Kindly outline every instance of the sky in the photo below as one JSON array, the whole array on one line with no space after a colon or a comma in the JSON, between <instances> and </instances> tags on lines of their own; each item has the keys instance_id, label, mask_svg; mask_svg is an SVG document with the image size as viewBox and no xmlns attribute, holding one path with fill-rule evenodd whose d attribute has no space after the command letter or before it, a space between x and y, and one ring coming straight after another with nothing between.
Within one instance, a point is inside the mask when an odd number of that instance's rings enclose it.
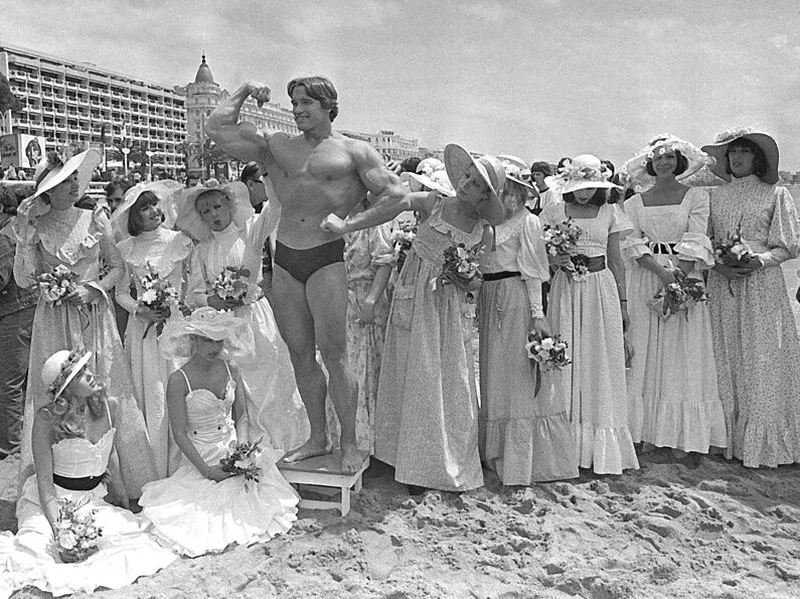
<instances>
[{"instance_id":1,"label":"sky","mask_svg":"<svg viewBox=\"0 0 800 599\"><path fill-rule=\"evenodd\" d=\"M473 151L517 155L528 161L592 153L620 165L658 133L669 132L702 146L724 129L749 126L773 135L781 148L781 170L800 171L800 2L796 0L672 0L665 2L622 0L307 0L300 2L265 0L59 0L0 0L0 40L171 86L193 81L203 51L217 82L231 91L247 78L270 85L275 100L288 107L285 84L297 75L322 74L332 79L338 91L340 112L334 126L365 133L388 129L434 149L454 141Z\"/></svg>"}]
</instances>

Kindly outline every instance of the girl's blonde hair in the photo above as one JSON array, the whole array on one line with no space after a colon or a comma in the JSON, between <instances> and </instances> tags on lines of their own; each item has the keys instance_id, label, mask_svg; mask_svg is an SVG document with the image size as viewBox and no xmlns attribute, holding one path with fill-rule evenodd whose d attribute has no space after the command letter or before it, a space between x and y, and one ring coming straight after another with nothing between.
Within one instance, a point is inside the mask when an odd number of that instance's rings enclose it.
<instances>
[{"instance_id":1,"label":"girl's blonde hair","mask_svg":"<svg viewBox=\"0 0 800 599\"><path fill-rule=\"evenodd\" d=\"M62 393L42 408L52 417L52 428L56 441L67 438L85 438L86 420L84 414L78 411L74 398L66 396ZM90 412L95 419L103 416L106 397L105 387L87 398L87 404Z\"/></svg>"}]
</instances>

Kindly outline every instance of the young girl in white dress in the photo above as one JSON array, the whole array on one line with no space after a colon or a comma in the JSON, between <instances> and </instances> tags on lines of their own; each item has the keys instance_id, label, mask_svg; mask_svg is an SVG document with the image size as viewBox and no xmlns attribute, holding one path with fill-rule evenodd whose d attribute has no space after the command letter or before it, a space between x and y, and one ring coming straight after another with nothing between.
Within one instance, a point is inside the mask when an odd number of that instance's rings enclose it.
<instances>
[{"instance_id":1,"label":"young girl in white dress","mask_svg":"<svg viewBox=\"0 0 800 599\"><path fill-rule=\"evenodd\" d=\"M249 545L288 531L296 519L297 494L274 467L282 452L271 449L268 439L263 439L258 463L260 470L257 481L246 481L244 476L224 471L219 461L230 454L232 444L249 441L243 419L246 398L240 370L228 359L246 356L254 350L253 337L247 322L230 313L203 306L187 318L175 317L168 322L160 340L162 353L172 359L189 359L184 366L170 375L167 388L168 409L173 436L183 455L177 471L168 478L145 485L140 503L145 517L152 522L159 536L179 553L193 557L223 550L231 544Z\"/></svg>"},{"instance_id":2,"label":"young girl in white dress","mask_svg":"<svg viewBox=\"0 0 800 599\"><path fill-rule=\"evenodd\" d=\"M59 350L45 362L41 375L43 386L48 389L50 401L38 410L34 416L32 446L35 474L27 479L17 504L18 534L12 537L8 532L0 534L0 598L5 599L15 590L29 585L58 596L80 592L91 592L98 588L123 588L141 576L151 575L172 562L178 556L161 546L149 532L149 526L145 520L127 510L107 503L104 498L127 508L128 500L121 478L114 442L116 427L116 400L107 398L88 367L92 352ZM101 530L96 552L79 562L74 553L56 550L54 539L60 517L59 502L68 499L82 511L95 511L94 522Z\"/></svg>"}]
</instances>

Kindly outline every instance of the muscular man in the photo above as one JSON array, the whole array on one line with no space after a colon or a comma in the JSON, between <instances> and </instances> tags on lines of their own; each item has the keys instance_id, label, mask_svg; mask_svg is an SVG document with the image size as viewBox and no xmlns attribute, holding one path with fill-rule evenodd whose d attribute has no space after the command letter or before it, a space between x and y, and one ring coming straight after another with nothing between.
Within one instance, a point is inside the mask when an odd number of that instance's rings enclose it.
<instances>
[{"instance_id":1,"label":"muscular man","mask_svg":"<svg viewBox=\"0 0 800 599\"><path fill-rule=\"evenodd\" d=\"M376 151L367 143L345 137L332 129L332 122L338 114L337 94L331 82L323 77L306 77L292 80L287 87L300 136L279 133L267 135L248 122L237 123L241 105L251 95L260 105L270 100L270 88L258 82L245 82L213 111L205 128L210 137L230 154L245 162L256 161L268 172L282 209L274 258L272 305L278 327L289 349L299 390L309 416L311 436L304 445L288 453L283 460L293 462L333 451L327 429L325 407L326 393L331 396L341 427L342 470L354 473L361 465L361 457L357 450L355 430L357 382L349 367L346 340L347 281L343 257L344 241L341 235L322 228L323 219L331 213L343 219L370 191L376 198L376 206L380 206L378 219L389 220L395 211L386 208L404 199L405 192L397 177L388 171ZM329 375L328 382L315 358L318 346Z\"/></svg>"}]
</instances>

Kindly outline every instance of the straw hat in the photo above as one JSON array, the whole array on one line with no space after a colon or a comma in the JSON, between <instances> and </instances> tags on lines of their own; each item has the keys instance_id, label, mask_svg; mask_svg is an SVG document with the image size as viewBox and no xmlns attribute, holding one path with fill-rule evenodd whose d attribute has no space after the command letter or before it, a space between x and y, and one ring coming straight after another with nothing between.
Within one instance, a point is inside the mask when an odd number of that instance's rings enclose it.
<instances>
[{"instance_id":1,"label":"straw hat","mask_svg":"<svg viewBox=\"0 0 800 599\"><path fill-rule=\"evenodd\" d=\"M505 170L499 160L492 156L483 156L476 160L462 147L456 144L448 144L444 151L444 161L448 178L455 186L459 183L470 166L474 166L485 182L490 192L489 200L480 204L477 208L482 217L492 225L500 224L504 217L504 211L499 199L499 195L505 182Z\"/></svg>"},{"instance_id":2,"label":"straw hat","mask_svg":"<svg viewBox=\"0 0 800 599\"><path fill-rule=\"evenodd\" d=\"M417 167L415 173L403 173L407 178L416 182L420 185L438 192L446 196L451 197L455 197L455 191L449 179L443 162L435 158L430 157L421 161ZM412 191L417 191L412 187Z\"/></svg>"},{"instance_id":3,"label":"straw hat","mask_svg":"<svg viewBox=\"0 0 800 599\"><path fill-rule=\"evenodd\" d=\"M198 335L212 340L223 341L227 357L245 357L254 353L255 343L252 329L247 320L238 317L229 311L219 311L211 307L202 307L195 310L191 315L184 317L174 310L175 316L168 320L159 339L159 348L163 355L170 359L185 359L192 356L192 347L190 335Z\"/></svg>"},{"instance_id":4,"label":"straw hat","mask_svg":"<svg viewBox=\"0 0 800 599\"><path fill-rule=\"evenodd\" d=\"M177 218L177 208L172 195L184 186L173 179L139 184L130 188L125 194L123 202L112 215L110 221L115 233L119 232L122 238L129 237L128 224L130 210L143 192L149 191L157 195L164 217L164 226L171 229Z\"/></svg>"},{"instance_id":5,"label":"straw hat","mask_svg":"<svg viewBox=\"0 0 800 599\"><path fill-rule=\"evenodd\" d=\"M763 152L768 164L763 181L770 184L776 184L779 179L778 171L779 159L779 150L776 142L770 135L756 131L751 128L739 128L724 131L716 136L714 143L701 148L716 160L716 164L711 168L712 172L726 181L730 181L732 177L726 170L727 162L726 155L729 144L738 139L748 139L757 145Z\"/></svg>"},{"instance_id":6,"label":"straw hat","mask_svg":"<svg viewBox=\"0 0 800 599\"><path fill-rule=\"evenodd\" d=\"M625 163L620 170L620 178L627 183L629 187L643 187L654 184L656 178L647 172L647 163L657 156L672 151L678 151L688 160L688 167L684 172L676 175L676 179L681 180L692 175L705 166L712 163L710 156L693 144L668 133L664 133L656 136L644 147Z\"/></svg>"},{"instance_id":7,"label":"straw hat","mask_svg":"<svg viewBox=\"0 0 800 599\"><path fill-rule=\"evenodd\" d=\"M222 186L214 179L209 179L204 185L200 185L190 188L183 188L175 193L175 202L177 206L177 218L174 226L199 242L210 238L212 232L210 228L203 220L196 208L196 201L205 194L211 191L218 191L227 197L230 201L232 220L238 228L242 228L249 217L255 214L254 209L250 203L249 192L246 184L239 182L232 182Z\"/></svg>"},{"instance_id":8,"label":"straw hat","mask_svg":"<svg viewBox=\"0 0 800 599\"><path fill-rule=\"evenodd\" d=\"M93 352L85 351L81 348L77 348L71 351L69 350L61 350L55 353L47 359L43 366L41 373L41 378L48 391L53 394L54 399L59 397L67 386L88 362L91 358Z\"/></svg>"},{"instance_id":9,"label":"straw hat","mask_svg":"<svg viewBox=\"0 0 800 599\"><path fill-rule=\"evenodd\" d=\"M621 187L610 181L611 171L601 163L600 159L590 154L582 154L570 160L566 161L560 170L558 175L554 176L549 186L559 193L564 194L583 189L603 188L608 189L614 188L621 189Z\"/></svg>"},{"instance_id":10,"label":"straw hat","mask_svg":"<svg viewBox=\"0 0 800 599\"><path fill-rule=\"evenodd\" d=\"M82 196L88 188L95 168L102 162L102 157L95 149L89 149L67 160L55 152L49 152L45 158L37 165L35 173L36 191L32 198L36 198L49 191L64 181L76 171L78 175L79 190L78 197Z\"/></svg>"},{"instance_id":11,"label":"straw hat","mask_svg":"<svg viewBox=\"0 0 800 599\"><path fill-rule=\"evenodd\" d=\"M506 178L511 180L530 189L534 187L530 184L531 173L527 163L520 158L512 155L497 155L505 171Z\"/></svg>"}]
</instances>

